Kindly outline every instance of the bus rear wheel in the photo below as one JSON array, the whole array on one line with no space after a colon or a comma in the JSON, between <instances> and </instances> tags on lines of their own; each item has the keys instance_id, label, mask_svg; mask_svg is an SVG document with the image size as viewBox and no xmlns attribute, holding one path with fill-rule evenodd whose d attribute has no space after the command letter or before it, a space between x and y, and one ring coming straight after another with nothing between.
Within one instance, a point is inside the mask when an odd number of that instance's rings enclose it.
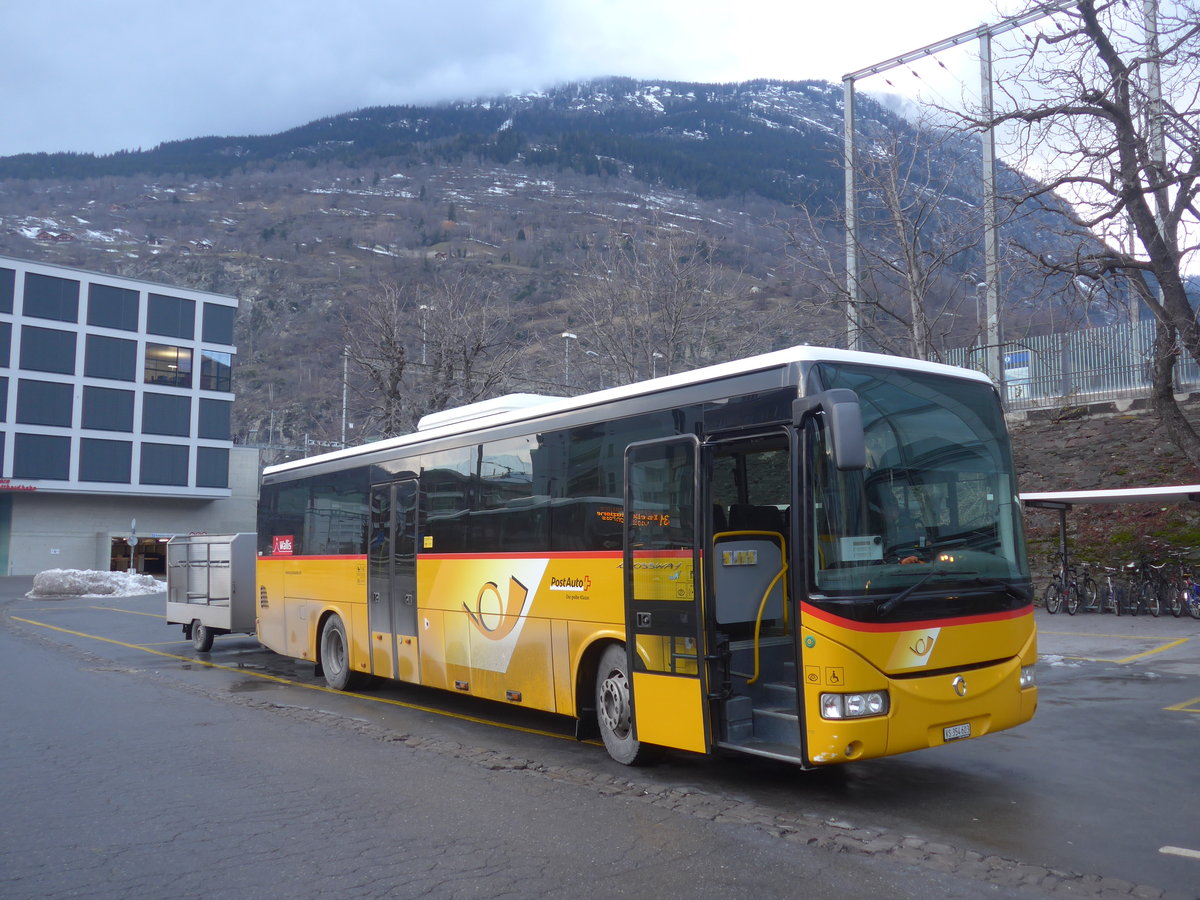
<instances>
[{"instance_id":1,"label":"bus rear wheel","mask_svg":"<svg viewBox=\"0 0 1200 900\"><path fill-rule=\"evenodd\" d=\"M350 690L357 682L356 673L350 668L349 657L349 643L344 623L338 615L332 615L325 621L320 638L320 661L322 673L328 686L339 691Z\"/></svg>"},{"instance_id":2,"label":"bus rear wheel","mask_svg":"<svg viewBox=\"0 0 1200 900\"><path fill-rule=\"evenodd\" d=\"M648 761L650 755L647 747L634 738L630 686L625 648L617 644L612 644L606 649L601 657L596 680L596 708L599 727L606 749L613 759L625 765L639 765Z\"/></svg>"}]
</instances>

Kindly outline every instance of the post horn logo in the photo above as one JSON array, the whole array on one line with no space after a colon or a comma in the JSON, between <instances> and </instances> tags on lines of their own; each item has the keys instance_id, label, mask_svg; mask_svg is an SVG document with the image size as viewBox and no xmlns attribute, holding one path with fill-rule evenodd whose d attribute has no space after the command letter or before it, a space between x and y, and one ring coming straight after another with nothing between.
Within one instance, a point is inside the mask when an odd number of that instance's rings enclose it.
<instances>
[{"instance_id":1,"label":"post horn logo","mask_svg":"<svg viewBox=\"0 0 1200 900\"><path fill-rule=\"evenodd\" d=\"M529 590L514 577L510 577L510 582L507 598L502 596L498 586L495 582L486 582L479 590L473 608L463 601L463 606L477 629L485 636L493 640L501 640L509 635L519 622Z\"/></svg>"}]
</instances>

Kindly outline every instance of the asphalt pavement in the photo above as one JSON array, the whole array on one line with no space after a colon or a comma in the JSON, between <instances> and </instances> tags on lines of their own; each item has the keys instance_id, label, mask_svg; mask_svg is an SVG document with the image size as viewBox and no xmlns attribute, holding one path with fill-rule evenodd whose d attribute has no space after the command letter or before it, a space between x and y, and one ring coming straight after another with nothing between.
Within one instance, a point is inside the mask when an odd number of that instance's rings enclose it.
<instances>
[{"instance_id":1,"label":"asphalt pavement","mask_svg":"<svg viewBox=\"0 0 1200 900\"><path fill-rule=\"evenodd\" d=\"M1200 731L1200 620L1038 612L1044 708L1032 724L982 741L821 773L803 773L741 757L712 761L678 753L651 770L617 766L598 748L573 742L563 720L396 684L355 696L325 691L309 666L269 654L249 636L220 637L211 654L196 654L175 627L161 622L162 596L54 601L25 600L29 579L0 579L0 668L10 689L0 695L0 897L318 896L336 891L389 897L559 896L566 891L618 896L804 897L1198 897L1200 859L1163 855L1162 848L1200 849L1186 751ZM1097 721L1109 726L1110 738L1092 738Z\"/></svg>"}]
</instances>

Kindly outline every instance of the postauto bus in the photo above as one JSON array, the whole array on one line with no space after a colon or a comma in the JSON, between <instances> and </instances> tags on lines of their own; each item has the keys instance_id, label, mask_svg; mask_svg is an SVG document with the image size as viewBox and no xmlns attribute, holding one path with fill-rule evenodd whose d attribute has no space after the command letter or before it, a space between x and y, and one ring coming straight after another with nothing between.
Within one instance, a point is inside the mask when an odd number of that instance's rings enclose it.
<instances>
[{"instance_id":1,"label":"postauto bus","mask_svg":"<svg viewBox=\"0 0 1200 900\"><path fill-rule=\"evenodd\" d=\"M1031 588L1008 438L996 390L982 374L927 362L850 351L799 347L567 399L516 395L427 416L413 434L270 467L263 474L258 529L258 636L270 650L314 663L332 688L349 689L366 676L400 680L574 717L579 738L600 736L613 758L632 765L662 746L701 753L740 751L812 767L894 754L978 737L1023 723L1034 715L1036 642Z\"/></svg>"}]
</instances>

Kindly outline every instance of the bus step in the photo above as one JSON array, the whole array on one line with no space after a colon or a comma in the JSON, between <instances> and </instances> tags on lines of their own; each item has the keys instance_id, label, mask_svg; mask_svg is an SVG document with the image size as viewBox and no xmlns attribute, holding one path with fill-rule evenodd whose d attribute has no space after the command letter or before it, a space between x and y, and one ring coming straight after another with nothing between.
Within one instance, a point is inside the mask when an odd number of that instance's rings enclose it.
<instances>
[{"instance_id":1,"label":"bus step","mask_svg":"<svg viewBox=\"0 0 1200 900\"><path fill-rule=\"evenodd\" d=\"M718 746L723 748L790 763L803 763L803 758L798 746L752 739L744 742L718 742Z\"/></svg>"},{"instance_id":2,"label":"bus step","mask_svg":"<svg viewBox=\"0 0 1200 900\"><path fill-rule=\"evenodd\" d=\"M787 710L796 710L798 692L795 685L783 682L768 682L763 685L763 694L761 698L761 705L765 707L775 707Z\"/></svg>"},{"instance_id":3,"label":"bus step","mask_svg":"<svg viewBox=\"0 0 1200 900\"><path fill-rule=\"evenodd\" d=\"M799 747L800 737L798 714L782 708L754 708L753 731L755 738L772 743L784 744L795 747Z\"/></svg>"},{"instance_id":4,"label":"bus step","mask_svg":"<svg viewBox=\"0 0 1200 900\"><path fill-rule=\"evenodd\" d=\"M753 737L754 733L754 711L751 697L744 695L736 695L726 700L724 706L724 730L726 739L735 743L740 743Z\"/></svg>"}]
</instances>

